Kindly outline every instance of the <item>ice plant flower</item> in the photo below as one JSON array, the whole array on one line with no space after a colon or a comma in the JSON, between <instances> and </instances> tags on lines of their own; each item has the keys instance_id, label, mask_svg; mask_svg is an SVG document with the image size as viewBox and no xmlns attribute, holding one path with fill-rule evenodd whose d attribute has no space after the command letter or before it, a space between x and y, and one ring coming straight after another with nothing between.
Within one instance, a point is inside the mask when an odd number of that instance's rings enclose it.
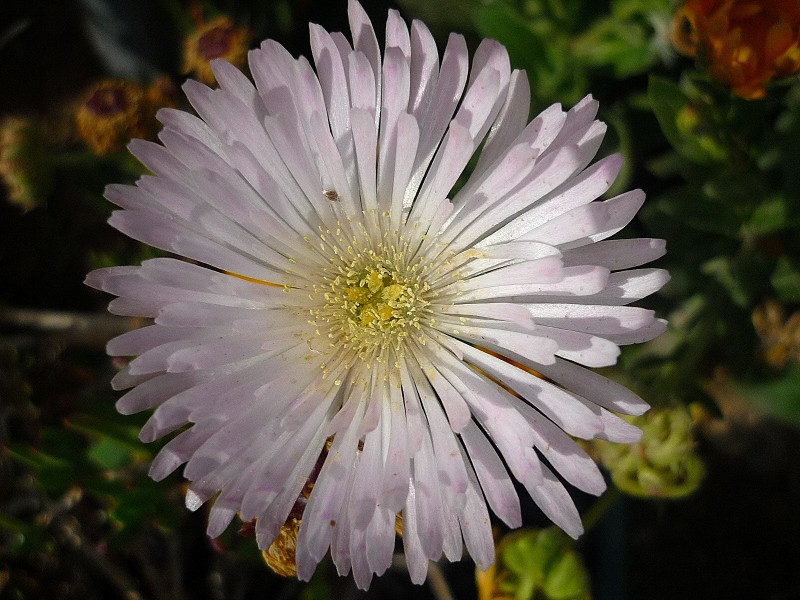
<instances>
[{"instance_id":1,"label":"ice plant flower","mask_svg":"<svg viewBox=\"0 0 800 600\"><path fill-rule=\"evenodd\" d=\"M794 0L690 0L676 14L673 27L673 43L680 52L691 57L696 57L706 65L711 75L745 99L763 98L766 93L765 85L774 77L784 77L800 72L800 3Z\"/></svg>"},{"instance_id":2,"label":"ice plant flower","mask_svg":"<svg viewBox=\"0 0 800 600\"><path fill-rule=\"evenodd\" d=\"M295 550L298 577L307 580L328 551L340 573L352 572L360 588L389 567L394 547L396 514L402 515L402 539L412 580L424 581L429 560L460 558L463 544L483 569L495 559L489 509L511 528L522 524L515 478L548 516L573 538L582 534L581 519L561 479L590 494L601 494L606 484L596 465L570 436L634 443L641 433L614 413L641 414L648 406L631 391L586 369L615 364L621 344L642 342L661 334L665 324L650 311L628 305L660 288L669 277L662 269L635 268L664 254L663 241L648 239L605 240L631 220L645 199L640 189L598 202L617 176L623 159L615 154L591 164L606 129L590 96L568 111L555 104L528 123L530 92L524 72L511 70L506 50L494 40L481 42L470 64L463 36L451 34L441 60L429 30L417 20L408 28L396 11L389 12L383 56L363 7L351 0L348 10L353 39L310 25L313 66L270 40L248 54L255 85L227 61L212 62L219 90L189 80L183 89L199 117L173 109L160 110L160 144L134 140L129 148L152 172L132 186L110 185L105 196L120 207L109 223L131 237L192 260L165 258L91 272L87 284L119 296L108 306L113 313L153 318L155 323L113 339L107 347L111 355L136 356L112 381L116 389L133 388L117 401L123 414L156 408L140 435L147 442L184 427L160 452L149 473L159 481L182 465L190 486L185 503L193 511L211 499L208 534L217 537L236 516L253 521L259 546L267 550L290 516L301 515ZM471 175L459 181L480 147Z\"/></svg>"}]
</instances>

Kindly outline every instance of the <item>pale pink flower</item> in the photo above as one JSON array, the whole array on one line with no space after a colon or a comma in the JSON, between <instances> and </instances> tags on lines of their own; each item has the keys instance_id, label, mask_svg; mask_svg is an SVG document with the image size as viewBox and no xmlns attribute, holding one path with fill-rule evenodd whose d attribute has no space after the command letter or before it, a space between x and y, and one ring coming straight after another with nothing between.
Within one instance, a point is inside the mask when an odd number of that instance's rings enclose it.
<instances>
[{"instance_id":1,"label":"pale pink flower","mask_svg":"<svg viewBox=\"0 0 800 600\"><path fill-rule=\"evenodd\" d=\"M664 254L663 241L647 239L604 240L626 225L645 200L640 189L600 202L621 168L622 158L614 154L590 165L606 129L590 96L567 112L555 104L528 123L530 93L525 73L511 68L506 50L495 41L483 41L470 64L463 36L451 34L441 60L429 30L417 20L408 28L395 11L389 13L383 57L364 9L353 0L348 7L353 41L311 25L314 68L271 40L249 54L254 83L225 61L214 62L218 91L190 80L183 88L199 116L163 108L161 145L135 140L130 149L152 172L132 186L110 185L105 196L120 207L109 223L131 237L203 264L166 257L90 273L87 284L119 296L108 307L113 313L154 318L154 324L113 339L107 349L114 356L137 356L112 382L116 389L132 388L117 403L123 414L156 408L140 435L149 442L187 425L157 456L150 473L158 481L185 463L184 476L192 482L185 502L192 511L216 496L209 515L208 535L218 536L237 514L256 523L258 546L268 547L297 502L320 457L326 455L304 511L297 541L297 574L307 580L329 550L340 574L351 570L361 588L389 567L395 543L395 514L403 513L403 545L413 581L424 581L429 560L461 558L463 544L481 568L495 559L488 508L511 528L522 524L513 478L521 483L545 514L574 538L582 533L581 518L559 478L592 495L606 488L597 466L570 436L633 443L641 433L613 413L641 414L648 406L629 390L584 368L614 365L621 344L644 342L660 334L666 325L648 310L627 305L659 289L669 278L664 270L635 268ZM462 185L459 180L476 153L476 164Z\"/></svg>"}]
</instances>

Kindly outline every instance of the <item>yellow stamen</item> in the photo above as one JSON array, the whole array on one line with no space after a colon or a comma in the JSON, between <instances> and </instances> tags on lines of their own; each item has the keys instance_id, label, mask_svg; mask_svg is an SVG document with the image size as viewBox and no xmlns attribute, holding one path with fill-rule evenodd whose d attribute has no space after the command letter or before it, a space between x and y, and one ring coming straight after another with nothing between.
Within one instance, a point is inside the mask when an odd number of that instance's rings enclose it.
<instances>
[{"instance_id":1,"label":"yellow stamen","mask_svg":"<svg viewBox=\"0 0 800 600\"><path fill-rule=\"evenodd\" d=\"M247 281L263 285L278 287L284 287L284 285L255 278L248 277L234 272L226 271L225 273L241 279Z\"/></svg>"}]
</instances>

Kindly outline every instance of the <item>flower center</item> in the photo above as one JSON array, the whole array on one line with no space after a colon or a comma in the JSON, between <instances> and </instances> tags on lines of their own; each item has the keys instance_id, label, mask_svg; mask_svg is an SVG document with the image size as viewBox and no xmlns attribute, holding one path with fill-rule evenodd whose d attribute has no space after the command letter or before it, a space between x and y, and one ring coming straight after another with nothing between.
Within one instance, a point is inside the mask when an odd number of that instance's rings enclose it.
<instances>
[{"instance_id":1,"label":"flower center","mask_svg":"<svg viewBox=\"0 0 800 600\"><path fill-rule=\"evenodd\" d=\"M122 113L128 109L130 103L125 91L120 87L103 87L96 90L86 102L86 106L96 115L100 117L108 117Z\"/></svg>"},{"instance_id":2,"label":"flower center","mask_svg":"<svg viewBox=\"0 0 800 600\"><path fill-rule=\"evenodd\" d=\"M198 41L198 48L199 52L205 59L209 60L223 56L230 50L235 33L233 26L220 25L203 34Z\"/></svg>"},{"instance_id":3,"label":"flower center","mask_svg":"<svg viewBox=\"0 0 800 600\"><path fill-rule=\"evenodd\" d=\"M372 268L360 278L356 285L347 287L345 291L348 300L351 305L349 309L359 326L381 330L386 330L394 326L403 320L403 313L412 304L408 288L395 282L391 275L384 269L379 270Z\"/></svg>"},{"instance_id":4,"label":"flower center","mask_svg":"<svg viewBox=\"0 0 800 600\"><path fill-rule=\"evenodd\" d=\"M312 297L319 298L321 306L311 310L312 322L320 336L327 337L332 347L355 350L362 359L386 360L388 348L393 348L402 354L405 339L418 329L428 303L425 297L429 287L423 279L420 264L407 265L398 249L381 244L375 249L354 249L349 257L338 256L326 273L321 284L314 285Z\"/></svg>"}]
</instances>

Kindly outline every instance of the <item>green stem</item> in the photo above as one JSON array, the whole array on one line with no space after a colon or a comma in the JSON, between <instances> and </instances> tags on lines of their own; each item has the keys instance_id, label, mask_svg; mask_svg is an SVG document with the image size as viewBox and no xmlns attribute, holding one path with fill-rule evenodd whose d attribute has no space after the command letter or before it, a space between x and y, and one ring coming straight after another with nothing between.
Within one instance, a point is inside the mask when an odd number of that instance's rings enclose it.
<instances>
[{"instance_id":1,"label":"green stem","mask_svg":"<svg viewBox=\"0 0 800 600\"><path fill-rule=\"evenodd\" d=\"M586 513L583 517L584 530L589 531L600 522L609 509L621 498L622 494L618 488L612 484L610 487Z\"/></svg>"}]
</instances>

